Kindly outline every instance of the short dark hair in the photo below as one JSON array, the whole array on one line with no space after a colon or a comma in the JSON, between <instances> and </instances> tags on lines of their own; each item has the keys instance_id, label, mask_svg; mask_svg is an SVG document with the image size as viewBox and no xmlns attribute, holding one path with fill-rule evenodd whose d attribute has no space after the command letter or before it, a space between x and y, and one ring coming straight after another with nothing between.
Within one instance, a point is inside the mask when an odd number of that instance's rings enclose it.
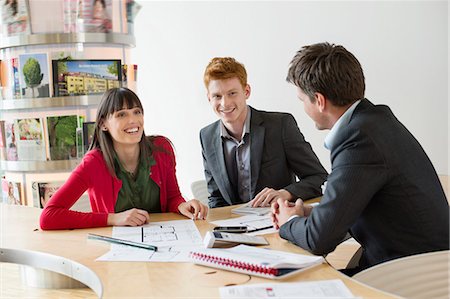
<instances>
[{"instance_id":1,"label":"short dark hair","mask_svg":"<svg viewBox=\"0 0 450 299\"><path fill-rule=\"evenodd\" d=\"M302 89L304 93L308 95L311 101L314 101L314 94L317 92L322 94L336 106L345 106L358 100L364 98L365 86L365 81L362 68L356 57L340 45L331 44L326 42L302 47L293 58L291 62L286 80L291 83Z\"/></svg>"}]
</instances>

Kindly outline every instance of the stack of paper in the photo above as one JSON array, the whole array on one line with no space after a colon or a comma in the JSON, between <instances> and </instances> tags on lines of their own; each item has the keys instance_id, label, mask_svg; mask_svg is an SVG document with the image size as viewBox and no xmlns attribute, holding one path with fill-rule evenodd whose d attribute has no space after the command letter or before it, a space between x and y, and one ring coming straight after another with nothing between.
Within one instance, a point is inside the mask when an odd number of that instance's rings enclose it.
<instances>
[{"instance_id":1,"label":"stack of paper","mask_svg":"<svg viewBox=\"0 0 450 299\"><path fill-rule=\"evenodd\" d=\"M270 207L252 207L250 202L249 202L237 208L232 209L231 212L237 214L244 215L248 215L250 214L262 216L270 213Z\"/></svg>"}]
</instances>

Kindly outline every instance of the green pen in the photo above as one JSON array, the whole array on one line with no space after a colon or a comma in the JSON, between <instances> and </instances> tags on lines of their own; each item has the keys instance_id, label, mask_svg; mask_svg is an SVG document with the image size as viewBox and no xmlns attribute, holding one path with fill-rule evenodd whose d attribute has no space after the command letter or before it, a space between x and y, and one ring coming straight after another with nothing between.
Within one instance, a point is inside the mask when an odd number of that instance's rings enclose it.
<instances>
[{"instance_id":1,"label":"green pen","mask_svg":"<svg viewBox=\"0 0 450 299\"><path fill-rule=\"evenodd\" d=\"M156 251L157 251L158 248L156 246L148 244L130 241L128 240L114 238L95 234L88 233L88 239L99 240L117 244L127 245L130 246L149 250Z\"/></svg>"}]
</instances>

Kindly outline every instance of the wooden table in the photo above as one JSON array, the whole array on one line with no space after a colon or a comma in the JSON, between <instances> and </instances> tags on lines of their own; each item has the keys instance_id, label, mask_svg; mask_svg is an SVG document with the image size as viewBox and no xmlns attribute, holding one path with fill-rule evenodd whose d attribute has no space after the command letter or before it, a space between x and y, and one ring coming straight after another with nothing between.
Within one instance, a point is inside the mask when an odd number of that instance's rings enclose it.
<instances>
[{"instance_id":1,"label":"wooden table","mask_svg":"<svg viewBox=\"0 0 450 299\"><path fill-rule=\"evenodd\" d=\"M272 282L272 280L195 265L191 263L112 262L96 262L95 259L108 251L110 247L108 243L87 240L87 233L111 235L111 227L87 229L52 231L41 231L38 222L41 210L36 208L0 204L1 231L0 242L0 247L5 248L24 249L48 253L67 258L84 265L93 270L101 280L105 298L116 297L180 298L219 298L219 287L235 284ZM367 298L390 297L386 293L370 288L355 281L342 274L327 264L319 266L284 280L284 282L304 281L334 279L342 279L355 296ZM61 290L41 289L31 289L34 297L48 298L75 297L96 297L95 293L87 289L65 289ZM230 212L231 207L211 209L207 220L195 222L202 236L214 226L207 221L211 221L233 217ZM304 250L282 239L276 233L265 236L270 244L270 248L304 254ZM170 213L164 214L151 214L151 221L158 221L187 219L182 216ZM9 287L2 274L1 289ZM3 294L14 295L9 291L1 290ZM18 291L17 297L25 293Z\"/></svg>"}]
</instances>

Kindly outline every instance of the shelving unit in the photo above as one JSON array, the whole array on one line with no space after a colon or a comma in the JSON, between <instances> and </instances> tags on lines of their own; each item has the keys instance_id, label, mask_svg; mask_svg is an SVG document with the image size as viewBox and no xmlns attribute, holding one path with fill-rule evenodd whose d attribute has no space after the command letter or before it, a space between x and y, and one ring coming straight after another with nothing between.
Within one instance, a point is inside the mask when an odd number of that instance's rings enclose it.
<instances>
[{"instance_id":1,"label":"shelving unit","mask_svg":"<svg viewBox=\"0 0 450 299\"><path fill-rule=\"evenodd\" d=\"M6 113L26 109L42 109L59 107L76 106L95 106L99 104L101 97L100 95L85 95L81 96L76 96L56 97L19 99L10 100L6 100L0 101L0 109L2 113Z\"/></svg>"},{"instance_id":2,"label":"shelving unit","mask_svg":"<svg viewBox=\"0 0 450 299\"><path fill-rule=\"evenodd\" d=\"M7 61L20 55L45 53L47 55L50 95L54 94L52 90L52 60L58 60L57 53L67 53L76 60L103 60L120 60L122 64L130 64L130 56L129 51L136 43L134 35L121 32L95 33L85 32L74 32L68 33L56 32L29 34L21 34L10 36L5 36L0 33L0 60ZM82 115L85 122L94 122L96 109L101 99L101 94L95 94L64 96L14 98L9 85L8 96L0 94L0 121L14 122L14 120L32 118L47 119L48 117L70 115ZM17 182L21 184L21 191L22 203L31 206L39 206L39 199L35 199L36 187L32 187L32 182L63 181L69 176L71 171L81 162L81 156L78 152L75 158L60 160L50 160L49 151L47 144L47 160L14 160L0 159L0 176L5 177L7 181ZM44 141L49 143L49 136L44 136ZM115 24L117 29L125 26ZM21 88L20 93L26 94ZM1 69L0 75L5 74ZM116 2L113 6L119 6ZM123 23L122 19L117 23ZM16 141L19 136L15 136Z\"/></svg>"},{"instance_id":3,"label":"shelving unit","mask_svg":"<svg viewBox=\"0 0 450 299\"><path fill-rule=\"evenodd\" d=\"M21 111L22 110L32 110L38 112L44 112L50 109L64 107L64 108L83 107L86 112L96 108L101 99L101 95L84 95L82 96L52 97L42 98L37 98L6 100L0 101L0 120L2 120L4 114L13 114ZM0 160L0 169L3 171L18 172L44 172L69 171L77 166L81 159L77 159L75 160L38 161L14 161Z\"/></svg>"},{"instance_id":4,"label":"shelving unit","mask_svg":"<svg viewBox=\"0 0 450 299\"><path fill-rule=\"evenodd\" d=\"M135 47L135 39L132 35L117 33L48 33L42 34L19 35L1 38L1 45L0 49L28 46L56 44L69 44L73 43L78 44L78 43L85 44L110 44L108 45L116 44L122 46L131 47Z\"/></svg>"}]
</instances>

